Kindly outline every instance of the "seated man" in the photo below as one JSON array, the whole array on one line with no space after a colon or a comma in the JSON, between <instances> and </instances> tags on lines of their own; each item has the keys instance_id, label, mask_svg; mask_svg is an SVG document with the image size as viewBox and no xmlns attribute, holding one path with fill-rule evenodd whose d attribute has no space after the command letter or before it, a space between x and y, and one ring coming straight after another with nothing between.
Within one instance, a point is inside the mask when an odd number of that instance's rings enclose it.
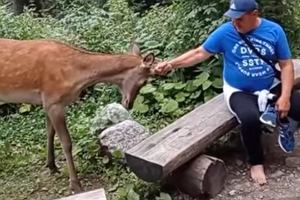
<instances>
[{"instance_id":1,"label":"seated man","mask_svg":"<svg viewBox=\"0 0 300 200\"><path fill-rule=\"evenodd\" d=\"M163 75L172 69L191 66L207 59L214 54L219 53L223 54L224 64L223 69L224 83L223 90L228 107L241 124L241 137L247 152L249 159L251 177L256 182L260 184L267 183L263 165L264 158L260 138L262 130L260 120L261 113L258 106L258 97L255 93L265 90L274 93L278 96L274 107L274 112L278 117L283 119L289 116L295 120L300 122L300 91L292 91L294 80L294 71L290 50L285 33L280 25L259 16L258 5L255 0L232 0L229 10L224 14L232 19L216 29L199 48L193 49L169 61L165 61L158 64L155 69L156 73ZM294 140L293 135L288 126L282 126L279 140L282 148L288 152L292 151L294 147ZM277 60L282 72L280 75L281 83L276 85L279 81L275 77L276 71L274 67L269 64L271 60ZM261 55L260 56L252 50L243 38L249 40Z\"/></svg>"}]
</instances>

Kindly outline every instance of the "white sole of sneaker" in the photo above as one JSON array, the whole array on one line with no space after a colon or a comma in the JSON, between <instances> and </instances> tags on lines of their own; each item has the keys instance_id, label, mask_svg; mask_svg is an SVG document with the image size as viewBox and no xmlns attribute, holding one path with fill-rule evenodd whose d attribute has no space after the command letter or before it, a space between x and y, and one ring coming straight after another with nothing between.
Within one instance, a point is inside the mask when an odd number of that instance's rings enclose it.
<instances>
[{"instance_id":1,"label":"white sole of sneaker","mask_svg":"<svg viewBox=\"0 0 300 200\"><path fill-rule=\"evenodd\" d=\"M280 133L278 136L278 143L281 149L286 153L292 153L292 151L286 151L283 147L280 142Z\"/></svg>"},{"instance_id":2,"label":"white sole of sneaker","mask_svg":"<svg viewBox=\"0 0 300 200\"><path fill-rule=\"evenodd\" d=\"M262 123L270 126L274 128L277 126L271 123L273 122L269 121L266 121L261 117L259 118Z\"/></svg>"}]
</instances>

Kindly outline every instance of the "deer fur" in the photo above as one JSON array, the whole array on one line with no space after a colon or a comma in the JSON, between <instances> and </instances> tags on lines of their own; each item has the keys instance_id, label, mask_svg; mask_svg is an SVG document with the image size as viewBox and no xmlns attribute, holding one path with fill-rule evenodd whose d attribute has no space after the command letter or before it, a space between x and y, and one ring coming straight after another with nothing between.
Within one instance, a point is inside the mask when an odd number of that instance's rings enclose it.
<instances>
[{"instance_id":1,"label":"deer fur","mask_svg":"<svg viewBox=\"0 0 300 200\"><path fill-rule=\"evenodd\" d=\"M61 142L66 159L68 167L70 182L70 189L75 192L80 192L82 189L75 168L72 153L72 146L71 139L66 124L65 111L65 107L78 99L81 92L87 87L100 82L108 82L118 85L122 94L122 103L124 107L129 108L132 104L139 90L152 73L152 67L155 63L153 53L142 58L139 48L134 44L131 54L124 54L114 55L94 53L55 41L45 40L22 40L0 39L0 101L11 103L25 103L42 105L46 113L47 134L47 165L53 173L57 171L54 152L54 136L57 134Z\"/></svg>"}]
</instances>

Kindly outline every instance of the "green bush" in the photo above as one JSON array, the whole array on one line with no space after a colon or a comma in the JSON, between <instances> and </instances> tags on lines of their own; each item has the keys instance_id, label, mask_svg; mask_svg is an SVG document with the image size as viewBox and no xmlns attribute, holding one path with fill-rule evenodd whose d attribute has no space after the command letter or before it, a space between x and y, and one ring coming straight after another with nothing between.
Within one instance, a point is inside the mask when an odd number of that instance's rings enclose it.
<instances>
[{"instance_id":1,"label":"green bush","mask_svg":"<svg viewBox=\"0 0 300 200\"><path fill-rule=\"evenodd\" d=\"M138 36L137 40L143 47L144 51L153 51L158 57L165 58L172 58L202 43L208 35L211 32L218 26L226 20L216 7L227 4L227 2L221 0L218 5L216 2L177 1L167 7L155 6L149 11L137 22L136 31ZM196 105L206 101L216 94L216 92L220 92L221 82L221 65L219 60L215 58L199 65L195 68L190 69L178 70L170 74L167 79L160 80L158 79L154 80L143 88L135 103L134 108L136 112L148 115L152 115L157 112L174 119L192 109Z\"/></svg>"},{"instance_id":2,"label":"green bush","mask_svg":"<svg viewBox=\"0 0 300 200\"><path fill-rule=\"evenodd\" d=\"M300 7L299 0L283 0L279 1L273 0L260 0L262 15L270 19L272 19L282 25L285 30L287 34L288 38L294 57L299 57L300 55L299 47L300 45Z\"/></svg>"},{"instance_id":3,"label":"green bush","mask_svg":"<svg viewBox=\"0 0 300 200\"><path fill-rule=\"evenodd\" d=\"M68 10L66 15L61 20L65 25L77 35L79 40L77 44L91 50L103 52L124 52L128 51L129 45L132 40L133 36L133 29L134 25L135 17L134 13L129 9L127 3L122 0L109 0L106 5L107 9L92 7L88 9L85 7L76 8Z\"/></svg>"},{"instance_id":4,"label":"green bush","mask_svg":"<svg viewBox=\"0 0 300 200\"><path fill-rule=\"evenodd\" d=\"M1 6L0 9L0 37L6 38L19 39L42 39L40 38L49 39L55 39L59 40L66 41L72 40L73 36L63 25L61 22L56 19L50 17L46 18L35 18L32 12L27 12L21 15L15 16L7 10L5 6Z\"/></svg>"},{"instance_id":5,"label":"green bush","mask_svg":"<svg viewBox=\"0 0 300 200\"><path fill-rule=\"evenodd\" d=\"M55 10L50 17L46 12L43 18L39 18L27 10L23 15L14 16L4 7L0 7L0 37L20 39L33 39L40 38L60 40L89 50L110 53L127 52L130 44L133 39L140 44L144 53L151 51L160 59L167 59L172 58L200 44L205 40L209 33L226 20L222 17L224 12L228 7L228 1L224 0L208 1L210 0L194 1L175 0L167 6L156 5L139 13L135 13L126 0L90 1L77 0L73 1L65 0L53 0L56 4ZM142 89L134 104L133 116L138 121L155 131L161 128L193 108L197 105L206 101L221 91L222 79L221 59L217 55L210 60L191 68L176 70L162 78L156 77L151 78L146 86ZM88 134L90 122L97 107L116 101L120 102L120 95L116 87L102 85L88 90L89 96L83 97L84 104L80 101L68 108L68 122L74 141L74 152L82 173L99 172L110 180L109 187L116 199L153 199L159 195L156 199L169 199L164 193L159 194L157 187L139 182L137 178L115 160L111 165L107 165L107 158L99 157L99 148L96 135ZM0 148L0 169L5 168L4 173L10 174L16 167L26 167L30 159L41 160L45 154L43 141L45 141L44 127L42 109L25 106L20 109L21 113L8 116L1 121ZM300 7L296 0L275 2L275 1L260 0L264 8L263 12L266 16L275 17L280 21L287 32L295 57L300 56L299 37ZM134 1L143 3L148 1ZM276 10L272 10L277 3Z\"/></svg>"}]
</instances>

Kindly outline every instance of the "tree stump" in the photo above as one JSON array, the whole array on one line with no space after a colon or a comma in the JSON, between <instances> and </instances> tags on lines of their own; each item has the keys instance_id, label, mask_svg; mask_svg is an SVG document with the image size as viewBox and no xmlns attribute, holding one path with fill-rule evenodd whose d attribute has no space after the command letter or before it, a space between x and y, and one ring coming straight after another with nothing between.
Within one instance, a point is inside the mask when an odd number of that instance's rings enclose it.
<instances>
[{"instance_id":1,"label":"tree stump","mask_svg":"<svg viewBox=\"0 0 300 200\"><path fill-rule=\"evenodd\" d=\"M223 161L217 158L211 156L205 155L200 155L191 161L176 170L167 178L167 182L175 186L183 192L188 194L193 197L196 197L200 195L206 194L213 198L215 196L223 189L225 181L227 175L225 165Z\"/></svg>"}]
</instances>

